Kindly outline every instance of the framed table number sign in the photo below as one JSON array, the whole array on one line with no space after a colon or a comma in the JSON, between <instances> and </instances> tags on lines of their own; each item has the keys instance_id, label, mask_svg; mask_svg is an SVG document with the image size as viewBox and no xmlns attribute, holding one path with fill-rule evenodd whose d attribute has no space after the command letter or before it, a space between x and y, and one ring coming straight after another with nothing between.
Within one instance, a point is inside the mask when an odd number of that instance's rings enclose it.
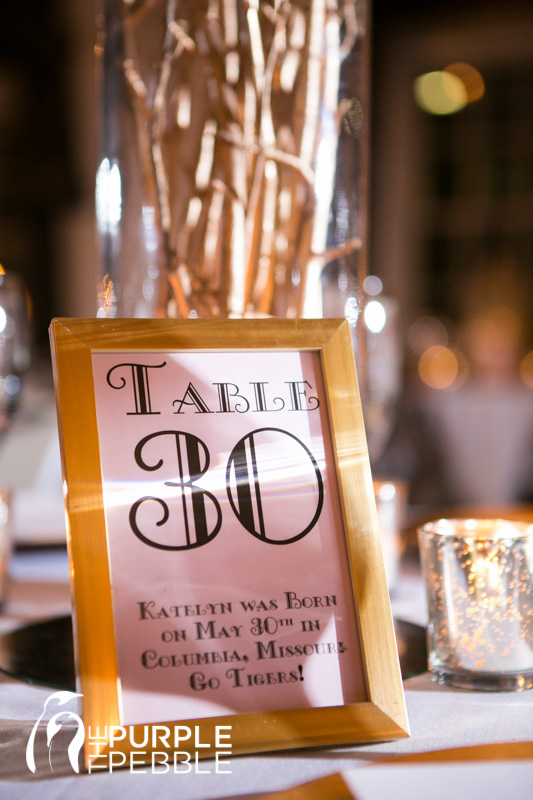
<instances>
[{"instance_id":1,"label":"framed table number sign","mask_svg":"<svg viewBox=\"0 0 533 800\"><path fill-rule=\"evenodd\" d=\"M161 320L54 319L51 330L72 584L76 668L85 732L85 765L88 770L165 760L177 769L203 757L386 740L408 736L408 726L384 569L349 326L340 320Z\"/></svg>"}]
</instances>

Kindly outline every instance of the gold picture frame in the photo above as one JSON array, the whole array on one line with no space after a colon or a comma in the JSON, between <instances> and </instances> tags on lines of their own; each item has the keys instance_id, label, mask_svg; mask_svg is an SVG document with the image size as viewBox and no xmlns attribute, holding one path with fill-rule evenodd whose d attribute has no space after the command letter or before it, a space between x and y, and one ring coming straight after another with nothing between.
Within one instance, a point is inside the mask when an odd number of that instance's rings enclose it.
<instances>
[{"instance_id":1,"label":"gold picture frame","mask_svg":"<svg viewBox=\"0 0 533 800\"><path fill-rule=\"evenodd\" d=\"M391 740L408 736L409 730L383 560L349 325L345 320L150 320L54 319L50 331L66 506L68 551L71 570L76 671L85 727L85 766L126 766L152 760L161 743L152 736L159 722L192 734L179 739L179 752L190 757L214 756L216 748L238 754ZM173 720L136 718L133 723L125 719L122 704L127 681L118 666L117 632L128 626L115 618L109 544L104 497L103 433L99 426L94 371L99 359L119 358L121 366L184 353L192 354L197 362L204 353L217 365L222 354L230 354L232 364L239 364L246 354L258 362L263 357L283 364L283 353L314 354L325 397L324 410L331 442L333 484L329 494L337 493L341 511L339 529L332 532L350 584L343 602L354 611L358 656L354 663L349 652L331 660L346 675L360 670L365 693L355 701L329 705L327 692L318 707L253 708L254 698L263 696L249 677L244 711ZM184 402L193 405L190 422L198 425L206 419L190 385L172 414L185 410ZM312 409L317 404L306 398L304 382L286 382L293 393L293 402ZM219 401L242 397L227 384L216 383ZM112 382L109 369L106 390L116 398L126 378ZM148 404L156 400L136 395L129 402L144 403L144 415L157 413ZM289 547L265 549L275 561ZM257 401L266 384L253 383ZM119 438L121 422L112 425ZM156 543L153 548L178 549ZM281 675L277 657L274 674ZM271 615L271 626L282 624ZM277 687L275 696L288 697Z\"/></svg>"}]
</instances>

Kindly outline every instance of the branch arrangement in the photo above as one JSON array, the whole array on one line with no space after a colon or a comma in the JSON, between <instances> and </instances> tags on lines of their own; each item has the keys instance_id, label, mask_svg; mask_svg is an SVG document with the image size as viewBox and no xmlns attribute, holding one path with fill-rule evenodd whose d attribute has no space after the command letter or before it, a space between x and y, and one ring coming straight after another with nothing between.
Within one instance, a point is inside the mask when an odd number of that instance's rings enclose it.
<instances>
[{"instance_id":1,"label":"branch arrangement","mask_svg":"<svg viewBox=\"0 0 533 800\"><path fill-rule=\"evenodd\" d=\"M155 208L166 276L161 304L167 316L243 316L247 315L310 316L320 290L320 274L325 264L361 247L357 237L327 251L327 233L335 178L339 132L349 110L349 101L339 102L339 77L342 60L350 53L359 35L355 0L121 0L124 55L122 67L133 108L146 202Z\"/></svg>"}]
</instances>

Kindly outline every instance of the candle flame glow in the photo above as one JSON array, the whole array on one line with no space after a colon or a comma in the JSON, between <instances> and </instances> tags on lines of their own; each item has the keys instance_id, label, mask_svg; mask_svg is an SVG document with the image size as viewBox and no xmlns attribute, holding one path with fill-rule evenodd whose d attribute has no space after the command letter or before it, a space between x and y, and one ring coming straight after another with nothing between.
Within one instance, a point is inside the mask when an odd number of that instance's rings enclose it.
<instances>
[{"instance_id":1,"label":"candle flame glow","mask_svg":"<svg viewBox=\"0 0 533 800\"><path fill-rule=\"evenodd\" d=\"M97 317L102 318L113 317L116 312L116 305L114 289L114 285L108 274L106 274L102 281L101 287L98 293L98 308Z\"/></svg>"}]
</instances>

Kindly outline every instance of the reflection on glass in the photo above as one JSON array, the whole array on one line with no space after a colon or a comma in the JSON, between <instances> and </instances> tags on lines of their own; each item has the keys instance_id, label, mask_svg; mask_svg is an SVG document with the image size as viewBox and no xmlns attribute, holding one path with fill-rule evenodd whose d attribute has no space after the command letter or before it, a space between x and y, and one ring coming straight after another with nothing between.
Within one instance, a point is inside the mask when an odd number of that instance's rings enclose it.
<instances>
[{"instance_id":1,"label":"reflection on glass","mask_svg":"<svg viewBox=\"0 0 533 800\"><path fill-rule=\"evenodd\" d=\"M363 406L370 458L373 463L381 456L387 444L396 419L396 410L402 386L403 353L398 327L398 307L395 299L382 295L367 302L364 313L364 321L366 329L366 386L363 395Z\"/></svg>"},{"instance_id":2,"label":"reflection on glass","mask_svg":"<svg viewBox=\"0 0 533 800\"><path fill-rule=\"evenodd\" d=\"M7 424L8 416L16 407L20 396L22 375L29 366L30 358L29 302L25 291L17 275L6 273L0 264L0 428Z\"/></svg>"}]
</instances>

